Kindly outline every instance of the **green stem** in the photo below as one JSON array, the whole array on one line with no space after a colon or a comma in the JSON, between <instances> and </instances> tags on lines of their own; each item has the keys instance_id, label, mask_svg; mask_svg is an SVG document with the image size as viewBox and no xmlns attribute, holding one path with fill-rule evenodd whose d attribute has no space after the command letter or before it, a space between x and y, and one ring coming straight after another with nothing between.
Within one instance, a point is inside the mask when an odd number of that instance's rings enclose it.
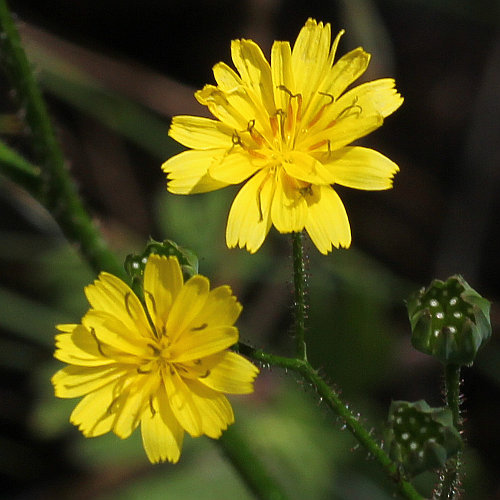
<instances>
[{"instance_id":1,"label":"green stem","mask_svg":"<svg viewBox=\"0 0 500 500\"><path fill-rule=\"evenodd\" d=\"M460 432L462 427L462 419L460 413L460 373L461 369L459 365L450 364L446 364L444 368L445 382L445 390L446 406L451 410L453 417L453 423L456 429ZM460 483L461 452L457 452L457 456L447 461L441 482L438 488L438 498L450 500L456 497L459 491L458 487Z\"/></svg>"},{"instance_id":2,"label":"green stem","mask_svg":"<svg viewBox=\"0 0 500 500\"><path fill-rule=\"evenodd\" d=\"M247 356L266 365L276 366L299 373L306 381L310 382L319 396L342 420L352 434L379 463L393 481L397 483L398 488L403 497L412 500L424 499L414 488L411 484L402 477L397 466L371 435L369 431L360 423L359 419L342 401L338 393L330 387L312 366L305 360L272 355L239 342L238 351Z\"/></svg>"},{"instance_id":3,"label":"green stem","mask_svg":"<svg viewBox=\"0 0 500 500\"><path fill-rule=\"evenodd\" d=\"M306 361L307 357L305 337L305 323L307 312L307 303L306 299L307 291L307 282L304 255L303 240L303 232L298 233L292 233L293 257L294 296L294 305L295 333L296 350L297 358Z\"/></svg>"},{"instance_id":4,"label":"green stem","mask_svg":"<svg viewBox=\"0 0 500 500\"><path fill-rule=\"evenodd\" d=\"M39 170L5 145L0 142L0 171L14 181L19 183L50 211L70 241L78 244L84 257L96 271L106 270L118 276L126 278L125 272L113 253L106 246L99 231L93 223L78 195L76 188L65 165L64 158L55 135L42 95L35 81L5 0L0 0L1 55L3 64L13 84L20 102L26 112L26 121L30 128L34 143L34 153L41 168ZM238 435L232 428L220 439L223 449L251 489L263 499L278 500L286 498L280 489L266 473L264 467L248 448L243 436Z\"/></svg>"},{"instance_id":5,"label":"green stem","mask_svg":"<svg viewBox=\"0 0 500 500\"><path fill-rule=\"evenodd\" d=\"M252 493L258 498L264 500L284 500L288 497L284 492L268 474L264 467L253 451L248 447L248 442L235 425L228 428L222 435L217 442L228 459L244 481Z\"/></svg>"},{"instance_id":6,"label":"green stem","mask_svg":"<svg viewBox=\"0 0 500 500\"><path fill-rule=\"evenodd\" d=\"M122 278L126 277L123 267L119 263L114 254L109 251L100 234L84 207L79 196L75 185L69 174L62 152L53 129L45 103L21 44L20 37L5 0L0 0L0 28L1 32L0 51L2 64L14 87L19 102L25 113L25 119L33 137L34 156L41 169L41 182L37 189L36 197L52 214L68 239L79 246L80 250L95 271L106 270Z\"/></svg>"},{"instance_id":7,"label":"green stem","mask_svg":"<svg viewBox=\"0 0 500 500\"><path fill-rule=\"evenodd\" d=\"M2 141L0 139L0 172L12 181L26 189L31 194L36 197L40 191L42 183L40 176L41 170L27 161L15 151Z\"/></svg>"}]
</instances>

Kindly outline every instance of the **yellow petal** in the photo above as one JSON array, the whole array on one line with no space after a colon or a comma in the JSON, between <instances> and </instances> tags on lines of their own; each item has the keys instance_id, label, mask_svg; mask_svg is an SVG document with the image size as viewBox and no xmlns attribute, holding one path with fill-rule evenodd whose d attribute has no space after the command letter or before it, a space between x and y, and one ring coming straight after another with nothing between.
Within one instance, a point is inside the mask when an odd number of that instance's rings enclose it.
<instances>
[{"instance_id":1,"label":"yellow petal","mask_svg":"<svg viewBox=\"0 0 500 500\"><path fill-rule=\"evenodd\" d=\"M340 95L356 80L365 72L369 64L371 56L360 47L349 52L340 58L334 65L325 79L320 90L332 96L335 101Z\"/></svg>"},{"instance_id":2,"label":"yellow petal","mask_svg":"<svg viewBox=\"0 0 500 500\"><path fill-rule=\"evenodd\" d=\"M201 419L201 433L215 439L220 437L223 430L227 429L228 426L234 422L234 416L231 405L224 395L209 388L200 383L196 380L185 380L186 386L189 390L191 394L193 402L196 406L199 412Z\"/></svg>"},{"instance_id":3,"label":"yellow petal","mask_svg":"<svg viewBox=\"0 0 500 500\"><path fill-rule=\"evenodd\" d=\"M326 71L329 69L330 42L331 38L330 24L317 23L314 19L309 19L301 30L293 47L291 60L294 77L295 89L291 89L293 93L301 93L304 100L304 107L308 106L312 95L316 93L319 85L323 79Z\"/></svg>"},{"instance_id":4,"label":"yellow petal","mask_svg":"<svg viewBox=\"0 0 500 500\"><path fill-rule=\"evenodd\" d=\"M254 95L253 102L257 107L261 102L268 115L273 115L276 111L273 94L273 85L270 66L268 62L265 58L259 46L251 40L233 40L231 44L231 53L234 64L240 75L242 80L248 87Z\"/></svg>"},{"instance_id":5,"label":"yellow petal","mask_svg":"<svg viewBox=\"0 0 500 500\"><path fill-rule=\"evenodd\" d=\"M209 172L210 177L220 182L231 184L238 184L249 178L252 175L261 168L261 165L254 160L247 152L241 152L235 151L220 157L210 165Z\"/></svg>"},{"instance_id":6,"label":"yellow petal","mask_svg":"<svg viewBox=\"0 0 500 500\"><path fill-rule=\"evenodd\" d=\"M344 206L336 192L329 186L312 186L313 195L307 198L308 202L308 217L305 227L313 242L321 253L326 254L332 249L332 245L336 247L349 247L351 240L350 226Z\"/></svg>"},{"instance_id":7,"label":"yellow petal","mask_svg":"<svg viewBox=\"0 0 500 500\"><path fill-rule=\"evenodd\" d=\"M189 116L173 116L169 134L172 138L189 148L202 150L213 149L230 149L233 144L232 138L234 130L230 127L218 121L203 117Z\"/></svg>"},{"instance_id":8,"label":"yellow petal","mask_svg":"<svg viewBox=\"0 0 500 500\"><path fill-rule=\"evenodd\" d=\"M216 391L235 394L245 394L253 392L253 382L259 371L257 367L240 355L227 351L213 356L219 360L210 368L210 372L207 376L201 377L197 380L205 385ZM206 361L210 363L210 358Z\"/></svg>"},{"instance_id":9,"label":"yellow petal","mask_svg":"<svg viewBox=\"0 0 500 500\"><path fill-rule=\"evenodd\" d=\"M207 328L205 323L184 332L171 347L171 352L172 360L179 363L198 359L221 351L235 344L238 340L238 329L233 326L223 326Z\"/></svg>"},{"instance_id":10,"label":"yellow petal","mask_svg":"<svg viewBox=\"0 0 500 500\"><path fill-rule=\"evenodd\" d=\"M195 95L196 99L203 105L207 106L211 113L218 119L232 128L238 130L244 130L247 126L249 118L241 114L240 110L232 105L226 93L218 87L211 85L205 85L203 89L196 92Z\"/></svg>"},{"instance_id":11,"label":"yellow petal","mask_svg":"<svg viewBox=\"0 0 500 500\"><path fill-rule=\"evenodd\" d=\"M185 151L172 157L162 164L163 171L168 174L168 183L167 187L170 192L176 194L191 194L207 192L225 187L229 184L212 179L208 174L208 169L213 162L218 162L220 157L228 153L225 149L212 149L210 150L193 150Z\"/></svg>"},{"instance_id":12,"label":"yellow petal","mask_svg":"<svg viewBox=\"0 0 500 500\"><path fill-rule=\"evenodd\" d=\"M111 407L115 398L115 384L108 384L100 389L89 394L80 401L73 411L70 417L71 423L78 427L83 434L87 437L95 437L111 431L117 414L112 413L108 411Z\"/></svg>"},{"instance_id":13,"label":"yellow petal","mask_svg":"<svg viewBox=\"0 0 500 500\"><path fill-rule=\"evenodd\" d=\"M150 338L152 333L143 307L136 295L133 292L125 283L115 276L104 272L100 274L98 279L91 285L85 286L85 293L89 302L93 309L103 311L119 320L128 331L133 335L142 336L146 338Z\"/></svg>"},{"instance_id":14,"label":"yellow petal","mask_svg":"<svg viewBox=\"0 0 500 500\"><path fill-rule=\"evenodd\" d=\"M56 325L56 327L57 330L65 333L71 333L79 325L75 324L60 324Z\"/></svg>"},{"instance_id":15,"label":"yellow petal","mask_svg":"<svg viewBox=\"0 0 500 500\"><path fill-rule=\"evenodd\" d=\"M207 299L202 309L199 313L192 321L193 326L205 324L209 327L224 326L230 326L235 323L242 309L241 305L233 294L230 286L220 286L210 291Z\"/></svg>"},{"instance_id":16,"label":"yellow petal","mask_svg":"<svg viewBox=\"0 0 500 500\"><path fill-rule=\"evenodd\" d=\"M274 175L266 170L261 170L244 185L235 198L230 210L226 231L226 241L229 248L237 246L241 248L246 247L250 253L256 252L262 244L271 226L271 204L275 189L276 183L274 179Z\"/></svg>"},{"instance_id":17,"label":"yellow petal","mask_svg":"<svg viewBox=\"0 0 500 500\"><path fill-rule=\"evenodd\" d=\"M67 366L60 370L52 377L51 381L54 386L56 396L62 398L68 398L79 397L88 393L98 390L107 385L113 384L118 380L127 376L128 372L123 368L115 364L111 366L91 367Z\"/></svg>"},{"instance_id":18,"label":"yellow petal","mask_svg":"<svg viewBox=\"0 0 500 500\"><path fill-rule=\"evenodd\" d=\"M136 373L134 377L130 379L131 383L125 388L121 392L114 400L112 406L108 411L116 412L116 418L113 425L113 432L122 439L126 439L137 427L140 422L145 411L150 411L149 402L152 394L157 392L160 382L160 374L142 374Z\"/></svg>"},{"instance_id":19,"label":"yellow petal","mask_svg":"<svg viewBox=\"0 0 500 500\"><path fill-rule=\"evenodd\" d=\"M234 415L230 403L224 395L211 389L195 380L185 380L186 386L189 390L201 417L201 433L215 439L219 438L223 430L226 430L228 426L234 422Z\"/></svg>"},{"instance_id":20,"label":"yellow petal","mask_svg":"<svg viewBox=\"0 0 500 500\"><path fill-rule=\"evenodd\" d=\"M295 87L291 63L291 51L290 44L286 42L275 41L272 47L271 56L272 77L273 81L274 97L277 109L287 110L290 95L284 90L287 89L290 93Z\"/></svg>"},{"instance_id":21,"label":"yellow petal","mask_svg":"<svg viewBox=\"0 0 500 500\"><path fill-rule=\"evenodd\" d=\"M316 124L309 134L302 137L299 148L303 151L307 150L311 153L321 151L325 153L320 162L327 162L328 155L331 151L335 151L372 132L381 126L383 122L383 116L378 113L368 105L366 108L358 108L355 101L351 101L351 103L340 110L335 108L333 113L325 113L324 119Z\"/></svg>"},{"instance_id":22,"label":"yellow petal","mask_svg":"<svg viewBox=\"0 0 500 500\"><path fill-rule=\"evenodd\" d=\"M150 403L151 408L146 410L143 415L141 421L141 430L143 445L149 460L153 463L158 463L166 460L173 463L177 463L180 457L184 435L184 431L173 414L169 404L164 388L157 393Z\"/></svg>"},{"instance_id":23,"label":"yellow petal","mask_svg":"<svg viewBox=\"0 0 500 500\"><path fill-rule=\"evenodd\" d=\"M54 355L55 358L66 363L81 366L100 366L112 363L115 361L105 356L99 349L99 345L97 341L83 325L70 325L74 327L71 333L65 333L56 335L56 351Z\"/></svg>"},{"instance_id":24,"label":"yellow petal","mask_svg":"<svg viewBox=\"0 0 500 500\"><path fill-rule=\"evenodd\" d=\"M317 184L332 184L331 175L328 169L325 168L322 163L309 154L299 151L292 151L288 153L289 161L283 162L283 166L287 174L290 176L308 183Z\"/></svg>"},{"instance_id":25,"label":"yellow petal","mask_svg":"<svg viewBox=\"0 0 500 500\"><path fill-rule=\"evenodd\" d=\"M251 121L254 120L258 129L266 134L271 134L268 114L263 104L250 88L241 79L234 70L224 63L220 62L213 67L214 76L218 84L218 88L223 92L225 98L232 109L238 110L244 120L244 127L240 128L246 128Z\"/></svg>"},{"instance_id":26,"label":"yellow petal","mask_svg":"<svg viewBox=\"0 0 500 500\"><path fill-rule=\"evenodd\" d=\"M208 296L209 290L209 282L206 277L199 275L195 275L187 281L178 294L170 310L169 316L167 320L166 331L169 336L172 343L175 343L179 337L203 308Z\"/></svg>"},{"instance_id":27,"label":"yellow petal","mask_svg":"<svg viewBox=\"0 0 500 500\"><path fill-rule=\"evenodd\" d=\"M299 190L296 180L287 175L282 169L278 176L278 181L272 204L271 213L272 221L277 230L283 233L294 232L300 232L304 227L307 216L307 203L304 197Z\"/></svg>"},{"instance_id":28,"label":"yellow petal","mask_svg":"<svg viewBox=\"0 0 500 500\"><path fill-rule=\"evenodd\" d=\"M203 435L202 418L198 409L193 400L193 395L175 369L161 371L162 373L164 384L172 411L176 419L183 429L189 433L193 437Z\"/></svg>"},{"instance_id":29,"label":"yellow petal","mask_svg":"<svg viewBox=\"0 0 500 500\"><path fill-rule=\"evenodd\" d=\"M328 162L325 166L329 169L333 176L334 182L351 188L367 190L382 190L391 188L394 174L399 171L398 166L385 156L371 149L360 147L345 147L340 150L333 152L329 158Z\"/></svg>"},{"instance_id":30,"label":"yellow petal","mask_svg":"<svg viewBox=\"0 0 500 500\"><path fill-rule=\"evenodd\" d=\"M142 356L150 352L148 345L153 335L152 331L147 338L139 335L136 330L128 328L121 320L106 312L94 310L90 309L81 321L83 325L93 336L96 342L102 355L119 361L121 356Z\"/></svg>"},{"instance_id":31,"label":"yellow petal","mask_svg":"<svg viewBox=\"0 0 500 500\"><path fill-rule=\"evenodd\" d=\"M155 255L150 255L146 264L144 275L144 297L150 315L156 328L157 333L161 333L165 326L173 303L183 286L183 275L179 264L177 258L173 257L166 257Z\"/></svg>"},{"instance_id":32,"label":"yellow petal","mask_svg":"<svg viewBox=\"0 0 500 500\"><path fill-rule=\"evenodd\" d=\"M340 39L344 33L342 29L337 35L332 45L326 66L322 75L318 80L317 87L314 89L309 101L302 114L302 123L307 123L320 113L323 107L330 101L334 101L334 96L328 92L331 84L330 78L333 62Z\"/></svg>"},{"instance_id":33,"label":"yellow petal","mask_svg":"<svg viewBox=\"0 0 500 500\"><path fill-rule=\"evenodd\" d=\"M364 83L355 87L344 94L338 101L337 106L341 109L345 106L353 102L361 108L366 108L373 109L384 117L387 117L400 107L403 102L403 99L396 89L394 80L390 78L386 78Z\"/></svg>"}]
</instances>

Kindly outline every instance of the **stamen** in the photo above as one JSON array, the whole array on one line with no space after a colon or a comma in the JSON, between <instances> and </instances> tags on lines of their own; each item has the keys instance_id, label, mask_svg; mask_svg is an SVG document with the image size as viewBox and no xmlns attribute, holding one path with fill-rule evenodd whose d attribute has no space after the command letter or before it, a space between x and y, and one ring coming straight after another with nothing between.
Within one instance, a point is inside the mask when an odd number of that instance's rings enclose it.
<instances>
[{"instance_id":1,"label":"stamen","mask_svg":"<svg viewBox=\"0 0 500 500\"><path fill-rule=\"evenodd\" d=\"M323 96L328 97L330 98L330 102L325 105L329 105L332 104L335 100L334 96L331 94L324 92L318 91L318 95L319 94Z\"/></svg>"},{"instance_id":2,"label":"stamen","mask_svg":"<svg viewBox=\"0 0 500 500\"><path fill-rule=\"evenodd\" d=\"M309 128L310 127L316 124L319 120L323 114L327 106L329 106L334 103L335 99L334 96L328 93L318 91L318 95L319 94L330 99L327 103L323 104L322 106L316 114L310 121L308 124Z\"/></svg>"},{"instance_id":3,"label":"stamen","mask_svg":"<svg viewBox=\"0 0 500 500\"><path fill-rule=\"evenodd\" d=\"M192 362L196 365L200 365L202 363L201 359L197 359Z\"/></svg>"},{"instance_id":4,"label":"stamen","mask_svg":"<svg viewBox=\"0 0 500 500\"><path fill-rule=\"evenodd\" d=\"M102 349L102 345L99 339L98 339L94 328L90 328L90 333L94 339L97 345L97 348L99 352L103 357L107 357L105 354Z\"/></svg>"},{"instance_id":5,"label":"stamen","mask_svg":"<svg viewBox=\"0 0 500 500\"><path fill-rule=\"evenodd\" d=\"M156 412L155 408L154 410L153 400L152 396L150 396L149 401L149 405L152 416L153 417L155 416Z\"/></svg>"},{"instance_id":6,"label":"stamen","mask_svg":"<svg viewBox=\"0 0 500 500\"><path fill-rule=\"evenodd\" d=\"M300 194L304 197L307 196L312 196L313 194L312 188L312 184L309 184L306 186L298 189Z\"/></svg>"},{"instance_id":7,"label":"stamen","mask_svg":"<svg viewBox=\"0 0 500 500\"><path fill-rule=\"evenodd\" d=\"M157 347L150 343L148 343L147 346L151 348L154 356L158 356L162 353L161 352Z\"/></svg>"},{"instance_id":8,"label":"stamen","mask_svg":"<svg viewBox=\"0 0 500 500\"><path fill-rule=\"evenodd\" d=\"M294 94L285 86L283 85L278 85L276 88L285 92L291 97L289 98L296 98L302 95L300 93Z\"/></svg>"},{"instance_id":9,"label":"stamen","mask_svg":"<svg viewBox=\"0 0 500 500\"><path fill-rule=\"evenodd\" d=\"M205 329L208 326L207 323L203 323L203 324L197 327L195 327L191 328L191 331L197 331Z\"/></svg>"},{"instance_id":10,"label":"stamen","mask_svg":"<svg viewBox=\"0 0 500 500\"><path fill-rule=\"evenodd\" d=\"M208 370L202 375L198 377L201 378L206 378L210 375L211 371L209 370Z\"/></svg>"},{"instance_id":11,"label":"stamen","mask_svg":"<svg viewBox=\"0 0 500 500\"><path fill-rule=\"evenodd\" d=\"M155 315L157 314L156 305L154 297L152 293L146 290L144 290L144 294L148 297L151 302L153 310Z\"/></svg>"},{"instance_id":12,"label":"stamen","mask_svg":"<svg viewBox=\"0 0 500 500\"><path fill-rule=\"evenodd\" d=\"M232 145L229 151L230 152L232 151L234 147L238 145L243 148L244 147L242 142L241 138L236 130L233 131L232 140Z\"/></svg>"},{"instance_id":13,"label":"stamen","mask_svg":"<svg viewBox=\"0 0 500 500\"><path fill-rule=\"evenodd\" d=\"M151 373L152 371L151 369L147 370L143 369L140 367L139 366L136 370L138 374L144 374Z\"/></svg>"},{"instance_id":14,"label":"stamen","mask_svg":"<svg viewBox=\"0 0 500 500\"><path fill-rule=\"evenodd\" d=\"M328 150L330 155L331 151L331 143L330 139L324 139L313 145L309 146L309 151L312 151L318 149L326 144L328 145Z\"/></svg>"},{"instance_id":15,"label":"stamen","mask_svg":"<svg viewBox=\"0 0 500 500\"><path fill-rule=\"evenodd\" d=\"M260 146L265 143L265 139L262 135L255 127L256 120L254 119L253 119L248 122L247 129L246 131L250 134L251 138Z\"/></svg>"},{"instance_id":16,"label":"stamen","mask_svg":"<svg viewBox=\"0 0 500 500\"><path fill-rule=\"evenodd\" d=\"M124 299L125 303L125 307L130 318L135 321L135 319L130 308L129 300L131 295L131 292L127 292L125 295Z\"/></svg>"},{"instance_id":17,"label":"stamen","mask_svg":"<svg viewBox=\"0 0 500 500\"><path fill-rule=\"evenodd\" d=\"M362 112L362 108L361 106L357 104L358 99L357 95L353 102L354 103L343 110L342 110L334 121L335 122L339 120L348 116L349 112L354 109L358 109L352 114L356 114L358 118L359 116Z\"/></svg>"}]
</instances>

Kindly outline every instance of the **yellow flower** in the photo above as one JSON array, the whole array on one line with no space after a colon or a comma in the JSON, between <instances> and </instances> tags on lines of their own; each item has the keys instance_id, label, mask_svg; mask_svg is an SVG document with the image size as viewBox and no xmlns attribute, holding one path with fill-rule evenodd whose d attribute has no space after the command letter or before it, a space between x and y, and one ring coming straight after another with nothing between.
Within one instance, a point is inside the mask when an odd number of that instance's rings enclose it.
<instances>
[{"instance_id":1,"label":"yellow flower","mask_svg":"<svg viewBox=\"0 0 500 500\"><path fill-rule=\"evenodd\" d=\"M238 331L234 324L242 308L227 285L209 291L209 279L197 274L185 283L177 259L150 255L143 278L146 309L129 287L115 276L103 272L92 285L86 287L85 292L91 307L78 325L58 325L61 334L56 335L56 358L68 364L51 378L57 397L68 398L84 396L72 413L70 420L89 438L113 431L119 438L127 438L140 423L144 448L151 462L178 461L185 431L194 437L205 435L216 439L234 420L233 409L223 393L243 394L252 392L258 369L243 357L226 349L238 341Z\"/></svg>"},{"instance_id":2,"label":"yellow flower","mask_svg":"<svg viewBox=\"0 0 500 500\"><path fill-rule=\"evenodd\" d=\"M342 30L331 45L330 25L309 19L301 30L292 50L288 42L277 41L273 44L270 65L258 45L250 40L233 40L231 47L232 58L238 73L222 62L215 65L213 71L217 85L207 85L195 94L197 100L208 108L217 120L191 116L175 116L168 135L190 149L169 159L161 166L168 175L168 190L179 195L206 192L248 180L237 195L230 210L226 233L228 247L245 247L252 253L258 250L273 224L280 233L298 232L305 229L321 253L326 254L335 246L349 247L351 240L350 225L342 202L331 185L337 184L362 190L382 190L392 187L392 177L399 169L395 163L372 149L347 145L381 126L384 118L394 112L404 101L395 89L393 79L380 79L346 90L367 68L371 56L361 48L357 48L333 63Z\"/></svg>"}]
</instances>

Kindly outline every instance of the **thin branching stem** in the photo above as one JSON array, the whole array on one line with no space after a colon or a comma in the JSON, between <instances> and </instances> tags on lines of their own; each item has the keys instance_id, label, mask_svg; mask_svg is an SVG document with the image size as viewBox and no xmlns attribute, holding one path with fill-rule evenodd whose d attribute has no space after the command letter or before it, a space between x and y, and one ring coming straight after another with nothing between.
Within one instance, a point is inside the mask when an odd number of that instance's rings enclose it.
<instances>
[{"instance_id":1,"label":"thin branching stem","mask_svg":"<svg viewBox=\"0 0 500 500\"><path fill-rule=\"evenodd\" d=\"M49 116L45 102L35 79L21 42L17 28L5 0L0 0L0 53L2 65L13 86L18 102L22 109L26 124L31 134L35 161L41 170L40 181L29 185L30 191L52 214L69 241L78 245L81 252L95 271L106 270L125 279L125 271L113 253L109 250L96 226L85 209L65 163L64 157ZM10 172L18 177L21 172L19 168ZM25 176L25 184L33 180Z\"/></svg>"},{"instance_id":2,"label":"thin branching stem","mask_svg":"<svg viewBox=\"0 0 500 500\"><path fill-rule=\"evenodd\" d=\"M306 360L272 355L239 342L238 347L239 352L265 365L276 366L300 374L306 381L310 383L319 396L334 412L341 419L348 429L358 441L379 463L388 475L396 483L402 497L412 500L424 499L407 480L403 479L398 467L390 458L360 421L358 416L353 413L343 402L338 394Z\"/></svg>"},{"instance_id":3,"label":"thin branching stem","mask_svg":"<svg viewBox=\"0 0 500 500\"><path fill-rule=\"evenodd\" d=\"M83 256L96 272L106 270L125 279L124 269L104 242L98 228L94 225L78 194L74 183L66 166L62 152L51 123L45 103L35 80L21 43L19 35L5 0L0 0L0 56L7 74L10 78L20 103L25 112L25 119L33 138L34 152L39 168L32 165L0 141L0 172L23 187L33 196L46 206L70 241L78 244ZM243 436L231 430L221 439L220 444L229 459L251 490L264 500L279 500L287 498L282 490L266 472L258 457L251 451Z\"/></svg>"}]
</instances>

